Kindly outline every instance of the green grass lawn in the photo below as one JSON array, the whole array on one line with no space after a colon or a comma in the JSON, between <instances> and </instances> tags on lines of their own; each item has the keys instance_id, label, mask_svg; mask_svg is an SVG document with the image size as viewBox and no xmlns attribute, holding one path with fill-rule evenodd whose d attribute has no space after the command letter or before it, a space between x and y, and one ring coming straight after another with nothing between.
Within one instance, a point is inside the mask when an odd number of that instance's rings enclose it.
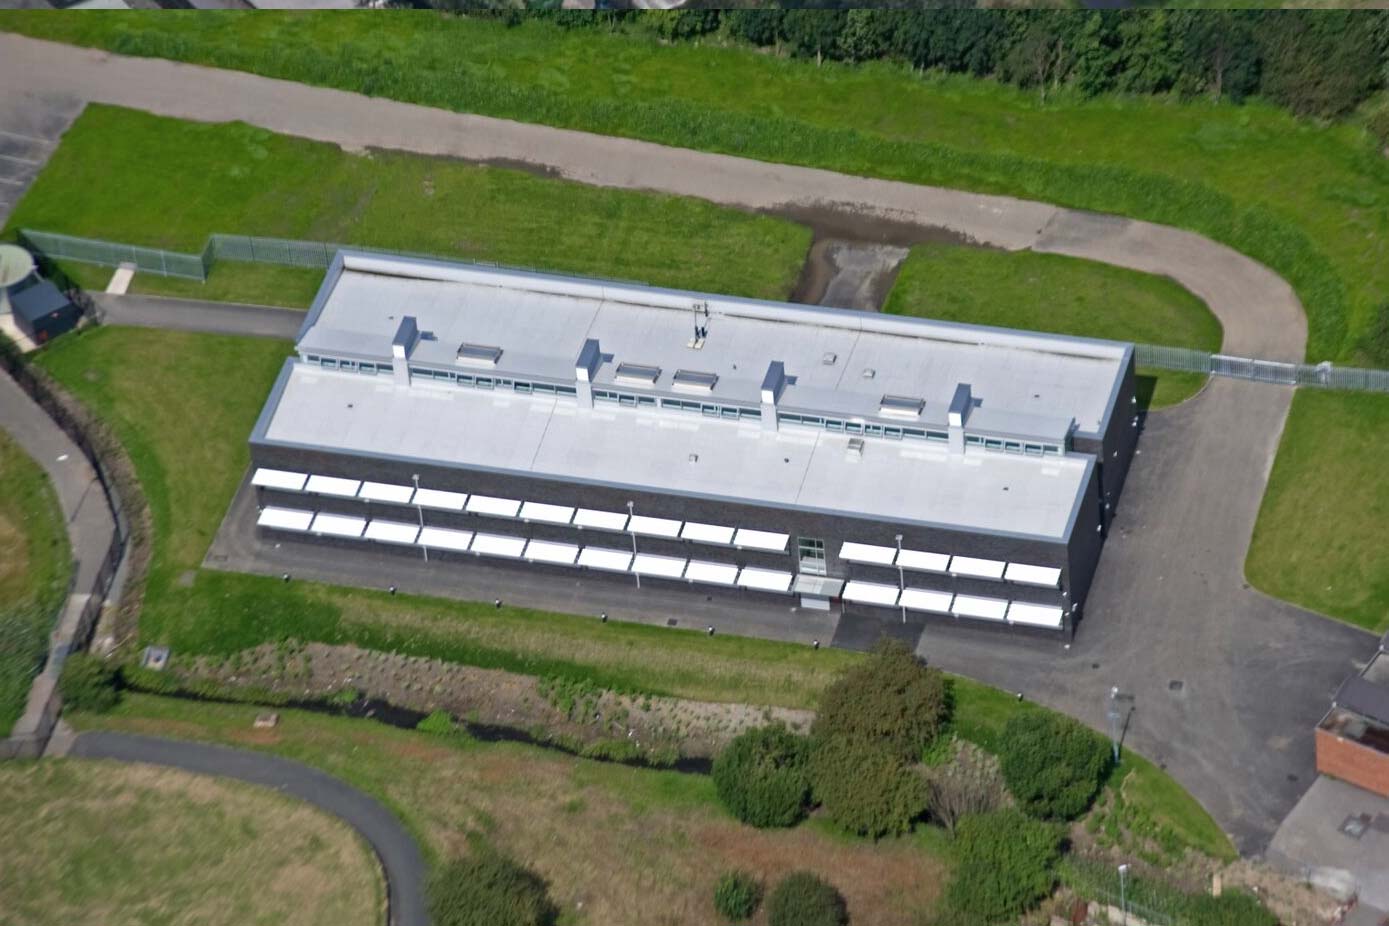
<instances>
[{"instance_id":1,"label":"green grass lawn","mask_svg":"<svg viewBox=\"0 0 1389 926\"><path fill-rule=\"evenodd\" d=\"M1007 252L941 244L915 246L902 267L884 311L948 320L1213 351L1221 347L1222 327L1202 301L1171 280L1118 267L1057 255L1028 252ZM1145 396L1153 406L1174 405L1201 387L1205 377L1144 370Z\"/></svg>"},{"instance_id":2,"label":"green grass lawn","mask_svg":"<svg viewBox=\"0 0 1389 926\"><path fill-rule=\"evenodd\" d=\"M43 469L4 432L0 431L0 558L0 736L7 736L24 709L31 682L47 652L47 635L66 594L73 570L63 514L56 494Z\"/></svg>"},{"instance_id":3,"label":"green grass lawn","mask_svg":"<svg viewBox=\"0 0 1389 926\"><path fill-rule=\"evenodd\" d=\"M210 233L216 232L337 242L644 281L649 283L767 298L784 298L792 288L809 245L810 231L795 223L740 212L688 198L598 188L509 170L397 153L347 154L336 146L278 135L243 124L207 124L163 118L113 107L89 106L74 124L10 218L4 234L25 227L199 253ZM227 266L214 273L206 284L136 275L136 290L289 305L305 304L315 287L313 273L292 269ZM120 179L93 184L93 175Z\"/></svg>"},{"instance_id":4,"label":"green grass lawn","mask_svg":"<svg viewBox=\"0 0 1389 926\"><path fill-rule=\"evenodd\" d=\"M289 308L305 309L310 305L322 282L325 270L236 262L218 262L213 266L205 283L195 280L142 273L135 274L128 289L130 293L265 305ZM113 268L64 260L61 264L64 273L84 289L97 292L105 291L113 272Z\"/></svg>"},{"instance_id":5,"label":"green grass lawn","mask_svg":"<svg viewBox=\"0 0 1389 926\"><path fill-rule=\"evenodd\" d=\"M385 894L380 868L372 852L346 823L272 790L171 769L107 761L52 759L41 762L11 762L0 765L0 847L0 921L33 926L134 926L138 924L196 923L205 926L242 926L253 923L289 926L373 926L384 922Z\"/></svg>"},{"instance_id":6,"label":"green grass lawn","mask_svg":"<svg viewBox=\"0 0 1389 926\"><path fill-rule=\"evenodd\" d=\"M1389 432L1389 396L1298 390L1273 468L1246 564L1247 578L1262 590L1380 633L1389 627L1389 480L1386 476L1385 445Z\"/></svg>"}]
</instances>

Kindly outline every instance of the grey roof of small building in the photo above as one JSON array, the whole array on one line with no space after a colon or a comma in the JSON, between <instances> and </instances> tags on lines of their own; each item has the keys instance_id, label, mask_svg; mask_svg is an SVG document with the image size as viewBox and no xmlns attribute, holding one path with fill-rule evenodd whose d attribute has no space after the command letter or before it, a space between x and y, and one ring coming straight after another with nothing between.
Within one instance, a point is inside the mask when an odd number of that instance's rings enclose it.
<instances>
[{"instance_id":1,"label":"grey roof of small building","mask_svg":"<svg viewBox=\"0 0 1389 926\"><path fill-rule=\"evenodd\" d=\"M10 299L14 313L31 322L68 306L70 299L50 281L41 280L10 291Z\"/></svg>"},{"instance_id":2,"label":"grey roof of small building","mask_svg":"<svg viewBox=\"0 0 1389 926\"><path fill-rule=\"evenodd\" d=\"M1336 705L1382 724L1389 725L1389 686L1377 683L1360 675L1356 675L1348 678L1343 682L1334 699Z\"/></svg>"}]
</instances>

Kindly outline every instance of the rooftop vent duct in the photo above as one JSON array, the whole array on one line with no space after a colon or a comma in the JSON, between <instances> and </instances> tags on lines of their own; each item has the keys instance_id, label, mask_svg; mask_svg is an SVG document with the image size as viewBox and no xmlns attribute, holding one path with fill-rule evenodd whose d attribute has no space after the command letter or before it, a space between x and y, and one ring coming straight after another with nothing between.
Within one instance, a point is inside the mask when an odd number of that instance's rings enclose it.
<instances>
[{"instance_id":1,"label":"rooftop vent duct","mask_svg":"<svg viewBox=\"0 0 1389 926\"><path fill-rule=\"evenodd\" d=\"M408 386L410 382L408 359L419 338L419 331L416 318L412 316L403 316L392 339L392 361L393 379L399 385Z\"/></svg>"},{"instance_id":2,"label":"rooftop vent duct","mask_svg":"<svg viewBox=\"0 0 1389 926\"><path fill-rule=\"evenodd\" d=\"M586 340L575 362L576 395L580 406L592 407L593 402L591 385L603 361L599 340L590 338Z\"/></svg>"},{"instance_id":3,"label":"rooftop vent duct","mask_svg":"<svg viewBox=\"0 0 1389 926\"><path fill-rule=\"evenodd\" d=\"M488 366L496 366L503 352L501 347L463 342L457 350L457 360L464 363Z\"/></svg>"},{"instance_id":4,"label":"rooftop vent duct","mask_svg":"<svg viewBox=\"0 0 1389 926\"><path fill-rule=\"evenodd\" d=\"M620 363L616 371L616 380L620 382L644 385L653 385L661 374L661 368L657 366L632 363Z\"/></svg>"},{"instance_id":5,"label":"rooftop vent duct","mask_svg":"<svg viewBox=\"0 0 1389 926\"><path fill-rule=\"evenodd\" d=\"M761 421L765 430L777 430L777 403L787 383L784 365L782 361L773 361L769 365L760 388L761 408Z\"/></svg>"},{"instance_id":6,"label":"rooftop vent duct","mask_svg":"<svg viewBox=\"0 0 1389 926\"><path fill-rule=\"evenodd\" d=\"M963 454L965 450L965 440L964 427L973 406L973 398L970 384L960 383L956 388L949 407L948 416L948 433L949 449L952 454Z\"/></svg>"},{"instance_id":7,"label":"rooftop vent duct","mask_svg":"<svg viewBox=\"0 0 1389 926\"><path fill-rule=\"evenodd\" d=\"M880 415L902 418L919 418L924 408L925 403L923 399L918 398L892 395L883 395L880 402Z\"/></svg>"},{"instance_id":8,"label":"rooftop vent duct","mask_svg":"<svg viewBox=\"0 0 1389 926\"><path fill-rule=\"evenodd\" d=\"M858 460L862 458L865 446L865 442L863 438L859 437L854 437L849 439L847 446L847 456L851 461Z\"/></svg>"},{"instance_id":9,"label":"rooftop vent duct","mask_svg":"<svg viewBox=\"0 0 1389 926\"><path fill-rule=\"evenodd\" d=\"M683 370L677 370L673 378L673 386L676 390L705 393L712 392L719 378L717 374L699 371Z\"/></svg>"}]
</instances>

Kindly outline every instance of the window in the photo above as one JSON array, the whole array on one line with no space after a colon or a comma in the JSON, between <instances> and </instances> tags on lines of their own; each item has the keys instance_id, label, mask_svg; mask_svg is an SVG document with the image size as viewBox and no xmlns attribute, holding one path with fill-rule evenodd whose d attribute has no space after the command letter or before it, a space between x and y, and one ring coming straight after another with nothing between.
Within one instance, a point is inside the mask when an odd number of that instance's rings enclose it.
<instances>
[{"instance_id":1,"label":"window","mask_svg":"<svg viewBox=\"0 0 1389 926\"><path fill-rule=\"evenodd\" d=\"M939 431L927 431L925 435L927 440L942 442L948 441L948 433Z\"/></svg>"},{"instance_id":2,"label":"window","mask_svg":"<svg viewBox=\"0 0 1389 926\"><path fill-rule=\"evenodd\" d=\"M388 363L377 363L376 368L378 372L392 372L394 368L392 364Z\"/></svg>"},{"instance_id":3,"label":"window","mask_svg":"<svg viewBox=\"0 0 1389 926\"><path fill-rule=\"evenodd\" d=\"M986 450L1002 451L1004 443L1001 439L994 439L990 438L984 440L984 446Z\"/></svg>"},{"instance_id":4,"label":"window","mask_svg":"<svg viewBox=\"0 0 1389 926\"><path fill-rule=\"evenodd\" d=\"M1015 453L1023 453L1023 448L1020 441L1005 441L1004 448L1006 452Z\"/></svg>"},{"instance_id":5,"label":"window","mask_svg":"<svg viewBox=\"0 0 1389 926\"><path fill-rule=\"evenodd\" d=\"M800 572L813 575L826 575L826 566L825 545L822 539L799 537L797 547Z\"/></svg>"},{"instance_id":6,"label":"window","mask_svg":"<svg viewBox=\"0 0 1389 926\"><path fill-rule=\"evenodd\" d=\"M984 442L982 437L971 435L966 435L965 442L967 446L982 446Z\"/></svg>"},{"instance_id":7,"label":"window","mask_svg":"<svg viewBox=\"0 0 1389 926\"><path fill-rule=\"evenodd\" d=\"M1024 452L1029 455L1039 456L1043 454L1044 449L1041 445L1029 443L1024 445Z\"/></svg>"},{"instance_id":8,"label":"window","mask_svg":"<svg viewBox=\"0 0 1389 926\"><path fill-rule=\"evenodd\" d=\"M321 359L321 367L327 369L336 369L338 365L336 359L325 357Z\"/></svg>"}]
</instances>

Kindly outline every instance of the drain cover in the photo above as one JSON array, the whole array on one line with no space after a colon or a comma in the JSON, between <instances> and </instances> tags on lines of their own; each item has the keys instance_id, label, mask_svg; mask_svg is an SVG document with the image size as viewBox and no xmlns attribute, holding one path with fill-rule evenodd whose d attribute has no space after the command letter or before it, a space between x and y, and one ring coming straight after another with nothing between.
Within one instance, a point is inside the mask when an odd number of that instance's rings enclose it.
<instances>
[{"instance_id":1,"label":"drain cover","mask_svg":"<svg viewBox=\"0 0 1389 926\"><path fill-rule=\"evenodd\" d=\"M1184 681L1179 679L1174 679L1169 681L1168 686L1169 691L1174 692L1181 692L1184 688Z\"/></svg>"},{"instance_id":2,"label":"drain cover","mask_svg":"<svg viewBox=\"0 0 1389 926\"><path fill-rule=\"evenodd\" d=\"M1339 828L1342 833L1354 839L1359 840L1364 834L1369 825L1369 814L1347 816Z\"/></svg>"},{"instance_id":3,"label":"drain cover","mask_svg":"<svg viewBox=\"0 0 1389 926\"><path fill-rule=\"evenodd\" d=\"M1092 665L1092 669L1099 669L1100 667L1100 663L1098 662L1093 662Z\"/></svg>"}]
</instances>

